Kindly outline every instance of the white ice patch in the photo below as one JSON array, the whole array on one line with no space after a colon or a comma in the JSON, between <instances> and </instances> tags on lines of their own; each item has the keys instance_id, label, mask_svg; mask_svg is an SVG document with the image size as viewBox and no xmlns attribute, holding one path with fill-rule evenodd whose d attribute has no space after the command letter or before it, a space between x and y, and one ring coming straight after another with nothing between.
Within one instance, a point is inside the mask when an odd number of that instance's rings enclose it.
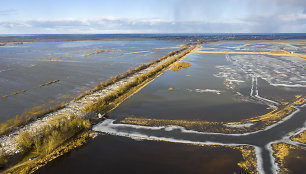
<instances>
[{"instance_id":1,"label":"white ice patch","mask_svg":"<svg viewBox=\"0 0 306 174\"><path fill-rule=\"evenodd\" d=\"M232 82L240 83L244 83L246 81L234 79L227 79L227 81Z\"/></svg>"},{"instance_id":2,"label":"white ice patch","mask_svg":"<svg viewBox=\"0 0 306 174\"><path fill-rule=\"evenodd\" d=\"M237 70L241 70L249 74L252 74L263 79L264 79L274 86L297 87L306 87L306 83L305 83L303 78L306 74L305 75L306 60L304 59L292 57L274 57L262 55L232 55L227 58L232 63L229 67ZM227 69L228 67L224 67L223 69Z\"/></svg>"},{"instance_id":3,"label":"white ice patch","mask_svg":"<svg viewBox=\"0 0 306 174\"><path fill-rule=\"evenodd\" d=\"M279 105L279 103L269 99L264 98L258 95L253 96L257 98L260 100L267 101L265 102L271 103L277 105Z\"/></svg>"},{"instance_id":4,"label":"white ice patch","mask_svg":"<svg viewBox=\"0 0 306 174\"><path fill-rule=\"evenodd\" d=\"M292 84L294 85L286 84L270 84L274 86L290 87L294 87L299 88L306 87L306 85L298 84ZM299 82L304 84L305 82L306 84L306 82L300 81ZM290 83L289 81L288 83Z\"/></svg>"},{"instance_id":5,"label":"white ice patch","mask_svg":"<svg viewBox=\"0 0 306 174\"><path fill-rule=\"evenodd\" d=\"M211 89L199 89L191 90L193 89L188 89L186 90L190 92L203 93L214 93L220 95L223 91Z\"/></svg>"},{"instance_id":6,"label":"white ice patch","mask_svg":"<svg viewBox=\"0 0 306 174\"><path fill-rule=\"evenodd\" d=\"M254 123L242 123L244 124L240 123L242 124L230 123L226 123L228 124L224 124L224 126L232 128L248 128L254 125Z\"/></svg>"}]
</instances>

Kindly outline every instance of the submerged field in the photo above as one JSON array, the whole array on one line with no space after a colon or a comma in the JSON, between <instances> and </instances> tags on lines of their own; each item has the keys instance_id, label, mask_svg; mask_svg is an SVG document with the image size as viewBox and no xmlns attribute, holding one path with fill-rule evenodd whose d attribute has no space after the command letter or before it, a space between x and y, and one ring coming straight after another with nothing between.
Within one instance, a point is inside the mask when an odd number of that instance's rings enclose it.
<instances>
[{"instance_id":1,"label":"submerged field","mask_svg":"<svg viewBox=\"0 0 306 174\"><path fill-rule=\"evenodd\" d=\"M12 118L19 114L25 112L29 114L39 113L39 111L62 102L67 102L87 90L92 88L101 81L125 72L130 68L134 68L142 63L146 63L179 48L182 42L160 41L76 41L72 42L45 42L27 43L20 45L8 45L0 47L0 123Z\"/></svg>"},{"instance_id":2,"label":"submerged field","mask_svg":"<svg viewBox=\"0 0 306 174\"><path fill-rule=\"evenodd\" d=\"M116 109L110 115L113 120L95 126L94 130L115 135L146 139L184 143L193 142L202 142L208 146L218 143L227 145L238 144L247 144L256 148L257 173L269 173L283 167L274 157L271 142L290 142L282 137L295 134L303 129L305 121L305 108L291 107L293 105L300 106L305 103L306 88L305 73L306 60L300 57L280 56L266 54L256 54L256 51L296 51L303 52L300 44L288 43L284 44L270 43L261 44L247 43L234 43L221 43L202 45L201 50L219 50L215 53L197 51L183 60L192 65L176 71L170 69L135 95L124 102ZM300 161L296 166L296 170L302 170L304 163ZM238 53L242 48L252 52L252 54ZM225 50L235 51L234 55L221 52ZM295 159L292 154L288 160ZM275 159L275 163L269 163ZM290 170L295 171L291 166Z\"/></svg>"},{"instance_id":3,"label":"submerged field","mask_svg":"<svg viewBox=\"0 0 306 174\"><path fill-rule=\"evenodd\" d=\"M210 121L214 122L219 121L240 121L240 120L261 115L269 111L266 105L256 103L256 102L248 101L241 97L240 97L238 92L229 89L223 84L223 79L215 77L218 72L217 66L223 66L228 64L225 59L224 55L220 54L202 54L194 53L183 60L190 63L191 67L177 71L168 70L166 73L151 83L138 93L120 105L120 107L110 114L115 118L136 117L140 117L160 119L183 120L206 121ZM251 84L250 80L240 82L241 86L245 86L250 88ZM174 90L169 91L170 87Z\"/></svg>"},{"instance_id":4,"label":"submerged field","mask_svg":"<svg viewBox=\"0 0 306 174\"><path fill-rule=\"evenodd\" d=\"M306 89L305 73L306 59L293 56L271 55L270 52L293 52L304 54L304 42L252 42L245 41L241 42L220 42L201 45L200 49L190 54L179 63L174 63L170 68L155 79L142 86L141 90L126 100L108 114L110 118L93 126L92 130L97 132L98 136L87 144L55 160L38 170L37 173L84 173L88 172L93 173L103 171L109 173L144 173L270 173L286 171L290 172L303 171L305 167L305 117ZM99 81L107 79L111 76L125 71L130 67L158 58L179 47L183 43L166 41L109 41L63 42L43 43L33 43L32 47L40 51L45 50L44 54L56 53L46 47L56 48L58 54L42 59L31 59L32 50L24 49L18 60L27 52L29 61L37 62L32 69L32 78L27 75L32 67L23 68L23 73L19 72L20 68L3 71L5 78L12 77L17 79L11 83L3 81L3 96L0 100L1 107L8 113L14 114L38 104L46 104L49 100L68 101L80 91L91 88ZM58 100L62 95L67 95L66 99ZM25 80L23 87L18 80ZM264 54L256 54L256 52L269 52ZM17 112L12 108L16 103ZM13 86L16 90L11 90L9 84ZM25 75L17 78L16 74ZM253 52L246 55L242 52ZM15 95L14 91L22 91ZM7 50L7 55L13 54ZM31 87L35 82L36 88ZM10 118L3 116L3 120ZM20 89L29 89L24 92ZM47 76L49 80L43 81ZM30 104L20 105L25 102ZM225 51L231 51L228 55Z\"/></svg>"}]
</instances>

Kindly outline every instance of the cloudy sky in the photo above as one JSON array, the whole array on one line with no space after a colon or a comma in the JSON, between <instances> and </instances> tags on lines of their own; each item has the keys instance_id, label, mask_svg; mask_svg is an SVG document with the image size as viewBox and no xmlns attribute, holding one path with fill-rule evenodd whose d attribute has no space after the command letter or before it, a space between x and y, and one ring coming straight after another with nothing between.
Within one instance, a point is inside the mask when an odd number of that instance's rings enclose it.
<instances>
[{"instance_id":1,"label":"cloudy sky","mask_svg":"<svg viewBox=\"0 0 306 174\"><path fill-rule=\"evenodd\" d=\"M83 33L187 33L293 33L297 32L302 33L306 33L306 0L0 0L0 34L66 34L70 33L74 34Z\"/></svg>"}]
</instances>

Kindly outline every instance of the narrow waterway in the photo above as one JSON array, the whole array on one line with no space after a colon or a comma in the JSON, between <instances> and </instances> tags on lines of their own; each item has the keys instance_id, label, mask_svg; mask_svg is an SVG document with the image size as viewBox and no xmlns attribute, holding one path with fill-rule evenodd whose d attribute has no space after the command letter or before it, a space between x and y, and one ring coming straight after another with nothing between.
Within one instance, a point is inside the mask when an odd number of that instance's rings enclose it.
<instances>
[{"instance_id":1,"label":"narrow waterway","mask_svg":"<svg viewBox=\"0 0 306 174\"><path fill-rule=\"evenodd\" d=\"M271 163L271 157L271 153L266 147L269 143L280 140L289 133L293 131L296 131L304 127L306 120L305 113L306 115L306 107L297 107L299 112L296 112L291 118L272 127L268 129L248 134L227 134L205 133L200 132L190 131L180 128L174 128L172 129L160 127L151 127L139 126L123 124L119 124L113 123L113 120L108 120L99 124L94 126L93 130L116 135L137 138L161 140L166 140L176 142L193 142L197 143L201 142L205 144L212 144L239 145L243 144L255 146L261 148L260 156L257 156L262 163L257 165L262 166L264 173L268 174L275 173L274 169L275 165Z\"/></svg>"}]
</instances>

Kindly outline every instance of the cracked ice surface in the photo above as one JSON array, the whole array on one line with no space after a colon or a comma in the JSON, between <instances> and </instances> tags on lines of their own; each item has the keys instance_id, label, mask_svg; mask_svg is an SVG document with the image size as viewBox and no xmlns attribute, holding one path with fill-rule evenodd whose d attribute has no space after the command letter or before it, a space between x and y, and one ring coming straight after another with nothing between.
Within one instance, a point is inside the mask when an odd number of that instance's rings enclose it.
<instances>
[{"instance_id":1,"label":"cracked ice surface","mask_svg":"<svg viewBox=\"0 0 306 174\"><path fill-rule=\"evenodd\" d=\"M279 57L260 55L234 55L230 56L230 60L234 66L249 74L256 75L254 76L260 77L268 82L274 86L297 87L306 87L306 73L305 69L306 65L306 60L301 58L295 57Z\"/></svg>"}]
</instances>

